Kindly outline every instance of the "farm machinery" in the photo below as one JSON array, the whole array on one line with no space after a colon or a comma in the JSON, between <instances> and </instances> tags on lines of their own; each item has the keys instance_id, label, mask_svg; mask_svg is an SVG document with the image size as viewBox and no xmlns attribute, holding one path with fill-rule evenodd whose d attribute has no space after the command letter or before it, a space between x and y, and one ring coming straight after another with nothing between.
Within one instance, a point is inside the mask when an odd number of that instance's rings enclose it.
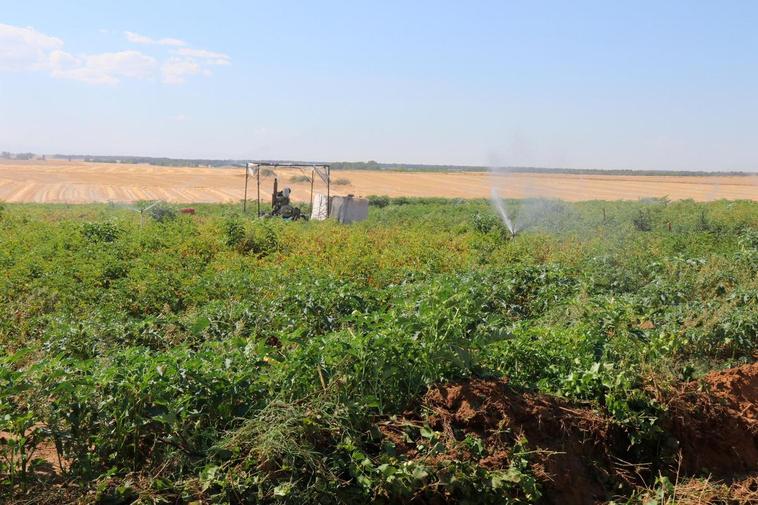
<instances>
[{"instance_id":1,"label":"farm machinery","mask_svg":"<svg viewBox=\"0 0 758 505\"><path fill-rule=\"evenodd\" d=\"M330 166L322 164L271 163L266 162L247 162L245 169L245 185L243 205L243 212L247 212L248 188L249 177L254 177L257 188L257 213L259 217L280 217L286 220L308 220L308 215L299 208L293 205L290 199L291 189L287 187L279 190L279 178L274 169L283 168L298 169L303 172L310 171L310 176L306 175L310 183L310 207L313 208L314 190L314 180L317 175L326 186L328 202L331 189ZM274 176L271 206L271 211L264 216L261 212L260 202L261 198L261 176Z\"/></svg>"},{"instance_id":2,"label":"farm machinery","mask_svg":"<svg viewBox=\"0 0 758 505\"><path fill-rule=\"evenodd\" d=\"M272 197L272 211L266 216L273 217L280 217L286 220L296 221L300 219L307 220L308 218L307 214L303 213L299 207L296 207L291 204L290 197L291 190L288 186L279 191L278 188L278 178L274 178L274 183Z\"/></svg>"},{"instance_id":3,"label":"farm machinery","mask_svg":"<svg viewBox=\"0 0 758 505\"><path fill-rule=\"evenodd\" d=\"M331 194L331 170L328 164L293 163L253 162L247 162L245 169L245 184L243 204L243 212L247 211L249 179L253 178L257 188L257 217L279 217L285 220L292 221L313 219L322 220L333 217L339 222L344 224L365 220L368 215L368 199L356 198L352 195L342 196L335 196ZM310 197L309 214L292 204L290 196L292 191L290 187L279 188L279 178L274 168L299 169L304 175L292 178L295 182L304 180L310 183ZM270 212L262 214L260 205L261 197L261 177L273 177L273 187ZM317 179L321 180L326 190L326 194L318 193L314 195L314 183Z\"/></svg>"}]
</instances>

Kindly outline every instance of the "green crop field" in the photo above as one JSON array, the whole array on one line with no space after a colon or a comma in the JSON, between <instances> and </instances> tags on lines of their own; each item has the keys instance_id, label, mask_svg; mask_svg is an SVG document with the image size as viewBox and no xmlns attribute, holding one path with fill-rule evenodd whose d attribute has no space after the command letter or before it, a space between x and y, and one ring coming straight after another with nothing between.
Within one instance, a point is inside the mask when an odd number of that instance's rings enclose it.
<instances>
[{"instance_id":1,"label":"green crop field","mask_svg":"<svg viewBox=\"0 0 758 505\"><path fill-rule=\"evenodd\" d=\"M758 202L743 201L547 202L527 229L511 239L488 202L375 198L367 221L344 227L334 222L287 222L242 215L238 206L198 205L194 216L155 206L142 224L136 211L104 205L5 205L0 212L0 495L2 503L606 503L683 503L688 492L739 500L758 479L758 445L753 388L731 404L728 394L717 396L726 368L754 381L758 334ZM531 206L508 201L513 211L527 213Z\"/></svg>"}]
</instances>

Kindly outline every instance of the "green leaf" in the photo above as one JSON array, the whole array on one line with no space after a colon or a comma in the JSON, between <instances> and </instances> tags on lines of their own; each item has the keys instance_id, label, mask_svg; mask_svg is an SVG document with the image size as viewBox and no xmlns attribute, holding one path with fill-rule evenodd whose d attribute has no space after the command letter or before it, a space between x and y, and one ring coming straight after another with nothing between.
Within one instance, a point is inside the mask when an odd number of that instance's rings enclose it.
<instances>
[{"instance_id":1,"label":"green leaf","mask_svg":"<svg viewBox=\"0 0 758 505\"><path fill-rule=\"evenodd\" d=\"M425 438L430 439L434 438L436 434L437 433L427 426L423 426L420 430L420 435Z\"/></svg>"},{"instance_id":2,"label":"green leaf","mask_svg":"<svg viewBox=\"0 0 758 505\"><path fill-rule=\"evenodd\" d=\"M283 497L287 496L291 493L293 486L291 482L287 482L279 485L274 488L273 493L274 497Z\"/></svg>"},{"instance_id":3,"label":"green leaf","mask_svg":"<svg viewBox=\"0 0 758 505\"><path fill-rule=\"evenodd\" d=\"M429 474L424 466L419 465L414 467L412 472L411 475L413 479L418 480L422 480L428 477Z\"/></svg>"},{"instance_id":4,"label":"green leaf","mask_svg":"<svg viewBox=\"0 0 758 505\"><path fill-rule=\"evenodd\" d=\"M198 336L205 330L210 326L211 322L207 317L201 316L194 323L191 328L192 333Z\"/></svg>"}]
</instances>

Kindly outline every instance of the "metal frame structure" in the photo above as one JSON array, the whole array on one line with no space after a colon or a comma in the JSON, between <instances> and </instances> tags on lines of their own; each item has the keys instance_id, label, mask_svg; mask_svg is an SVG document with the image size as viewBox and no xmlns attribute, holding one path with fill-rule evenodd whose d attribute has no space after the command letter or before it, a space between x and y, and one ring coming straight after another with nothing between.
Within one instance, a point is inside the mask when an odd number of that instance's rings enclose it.
<instances>
[{"instance_id":1,"label":"metal frame structure","mask_svg":"<svg viewBox=\"0 0 758 505\"><path fill-rule=\"evenodd\" d=\"M248 181L251 171L256 178L257 192L257 216L261 217L260 204L260 168L269 168L299 168L302 172L309 168L311 169L310 181L311 181L310 207L312 210L313 204L313 195L315 175L318 174L327 187L327 214L330 214L330 188L331 170L330 165L326 164L306 163L286 163L264 162L247 162L245 169L245 184L243 204L243 212L246 212L248 197Z\"/></svg>"}]
</instances>

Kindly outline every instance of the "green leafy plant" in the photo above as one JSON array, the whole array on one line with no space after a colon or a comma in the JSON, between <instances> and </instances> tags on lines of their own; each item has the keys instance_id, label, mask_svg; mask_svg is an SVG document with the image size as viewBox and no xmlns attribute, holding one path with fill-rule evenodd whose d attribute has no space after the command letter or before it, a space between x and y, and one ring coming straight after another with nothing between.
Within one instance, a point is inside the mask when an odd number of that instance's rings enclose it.
<instances>
[{"instance_id":1,"label":"green leafy plant","mask_svg":"<svg viewBox=\"0 0 758 505\"><path fill-rule=\"evenodd\" d=\"M177 214L175 209L168 205L162 203L153 206L147 211L152 219L160 223L171 221L175 219Z\"/></svg>"},{"instance_id":2,"label":"green leafy plant","mask_svg":"<svg viewBox=\"0 0 758 505\"><path fill-rule=\"evenodd\" d=\"M637 462L662 461L668 437L666 404L652 384L698 379L709 370L752 362L757 340L758 205L754 202L588 202L545 206L543 216L513 240L504 240L498 220L487 201L370 197L372 212L361 226L344 227L332 222L289 223L244 218L236 205L198 205L198 217L140 226L132 210L111 206L7 205L0 227L0 419L0 502L55 488L34 461L43 452L75 499L255 503L307 503L436 501L535 503L550 484L533 467L540 462L514 434L499 467L478 464L490 455L486 434L472 430L440 432L418 403L430 387L481 378L501 378L531 394L555 394L608 420L615 442L624 447L623 457ZM414 409L421 420L393 441L382 435L381 424ZM632 221L642 214L650 230L640 234ZM600 223L603 208L618 226ZM707 215L708 231L698 224L700 215Z\"/></svg>"},{"instance_id":3,"label":"green leafy plant","mask_svg":"<svg viewBox=\"0 0 758 505\"><path fill-rule=\"evenodd\" d=\"M82 227L82 233L85 238L91 242L113 242L124 232L116 223L110 222L91 222L89 223L85 223Z\"/></svg>"}]
</instances>

